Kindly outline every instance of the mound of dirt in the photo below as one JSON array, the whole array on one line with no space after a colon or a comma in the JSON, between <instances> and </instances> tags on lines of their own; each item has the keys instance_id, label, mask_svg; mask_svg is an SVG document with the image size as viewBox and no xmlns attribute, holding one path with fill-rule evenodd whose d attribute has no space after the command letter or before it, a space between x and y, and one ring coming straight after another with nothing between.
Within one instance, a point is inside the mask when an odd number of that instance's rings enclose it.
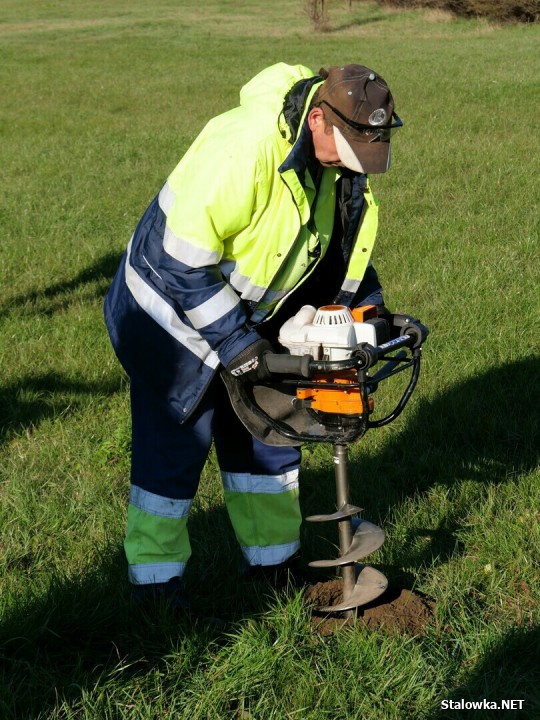
<instances>
[{"instance_id":1,"label":"mound of dirt","mask_svg":"<svg viewBox=\"0 0 540 720\"><path fill-rule=\"evenodd\" d=\"M345 626L354 624L364 626L371 630L381 630L404 633L411 635L421 635L433 616L435 607L434 602L406 589L388 589L382 596L375 601L358 609L356 618L346 619L339 617L318 615L314 612L312 620L313 627L319 634L328 635ZM342 582L338 579L318 583L307 588L305 594L306 602L314 606L334 605L340 602L342 598Z\"/></svg>"}]
</instances>

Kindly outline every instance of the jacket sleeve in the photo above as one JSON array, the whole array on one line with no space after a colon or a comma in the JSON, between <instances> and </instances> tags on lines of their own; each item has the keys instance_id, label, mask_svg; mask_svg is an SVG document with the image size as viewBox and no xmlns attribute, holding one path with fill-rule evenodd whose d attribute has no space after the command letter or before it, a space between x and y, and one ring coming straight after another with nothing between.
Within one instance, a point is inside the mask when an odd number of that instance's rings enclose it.
<instances>
[{"instance_id":1,"label":"jacket sleeve","mask_svg":"<svg viewBox=\"0 0 540 720\"><path fill-rule=\"evenodd\" d=\"M246 307L238 294L224 279L219 266L223 256L225 240L234 236L248 225L258 204L258 154L256 145L249 142L249 132L245 136L243 145L228 140L226 132L214 132L210 124L196 141L170 176L160 195L160 204L167 217L160 263L160 273L166 286L166 291L190 323L217 353L221 362L225 366L244 349L259 339L259 335L247 325Z\"/></svg>"}]
</instances>

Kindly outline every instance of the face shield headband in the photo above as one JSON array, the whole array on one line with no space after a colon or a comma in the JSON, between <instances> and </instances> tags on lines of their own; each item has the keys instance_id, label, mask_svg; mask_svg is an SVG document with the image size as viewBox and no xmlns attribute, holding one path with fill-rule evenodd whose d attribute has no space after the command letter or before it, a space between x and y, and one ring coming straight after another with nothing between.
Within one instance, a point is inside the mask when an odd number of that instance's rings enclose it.
<instances>
[{"instance_id":1,"label":"face shield headband","mask_svg":"<svg viewBox=\"0 0 540 720\"><path fill-rule=\"evenodd\" d=\"M403 122L394 111L391 118L396 121L389 125L368 125L355 122L348 118L336 108L325 100L322 100L321 104L325 104L348 126L361 135L366 136L366 140L371 143L377 141L388 142L395 131L403 126Z\"/></svg>"}]
</instances>

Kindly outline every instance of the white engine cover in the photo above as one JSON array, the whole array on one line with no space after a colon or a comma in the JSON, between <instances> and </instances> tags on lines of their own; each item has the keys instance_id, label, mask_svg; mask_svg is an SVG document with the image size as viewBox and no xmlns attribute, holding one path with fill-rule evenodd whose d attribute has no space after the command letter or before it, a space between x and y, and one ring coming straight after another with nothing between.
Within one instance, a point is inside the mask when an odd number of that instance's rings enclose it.
<instances>
[{"instance_id":1,"label":"white engine cover","mask_svg":"<svg viewBox=\"0 0 540 720\"><path fill-rule=\"evenodd\" d=\"M366 342L377 346L376 329L371 323L355 322L349 307L332 305L317 309L313 306L305 305L296 314L282 325L278 338L281 345L288 349L291 355L301 355L310 354L317 360L341 360L349 358L354 347L361 342Z\"/></svg>"}]
</instances>

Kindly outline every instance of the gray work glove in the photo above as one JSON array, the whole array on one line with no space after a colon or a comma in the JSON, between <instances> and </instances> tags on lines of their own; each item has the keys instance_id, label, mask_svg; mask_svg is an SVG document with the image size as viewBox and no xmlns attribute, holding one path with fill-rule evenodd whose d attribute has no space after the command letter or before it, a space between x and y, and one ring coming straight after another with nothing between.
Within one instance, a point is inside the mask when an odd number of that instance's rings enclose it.
<instances>
[{"instance_id":1,"label":"gray work glove","mask_svg":"<svg viewBox=\"0 0 540 720\"><path fill-rule=\"evenodd\" d=\"M251 383L268 380L271 375L266 365L264 357L266 353L273 352L272 346L268 340L261 338L246 348L241 352L227 365L226 370L233 376Z\"/></svg>"}]
</instances>

